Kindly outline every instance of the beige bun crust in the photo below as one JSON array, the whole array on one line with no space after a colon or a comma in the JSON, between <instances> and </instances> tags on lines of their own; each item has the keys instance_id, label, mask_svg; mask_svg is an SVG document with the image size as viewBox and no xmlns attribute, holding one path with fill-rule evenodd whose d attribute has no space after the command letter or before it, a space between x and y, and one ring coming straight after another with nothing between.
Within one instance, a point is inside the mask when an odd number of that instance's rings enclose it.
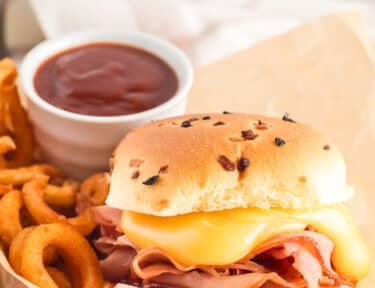
<instances>
[{"instance_id":1,"label":"beige bun crust","mask_svg":"<svg viewBox=\"0 0 375 288\"><path fill-rule=\"evenodd\" d=\"M344 161L340 153L330 139L323 134L305 125L257 115L237 114L196 114L161 120L135 129L127 135L117 148L114 155L110 194L106 204L116 208L160 216L169 216L194 212L218 211L240 207L281 208L300 209L333 204L348 200L352 194L346 186L346 170ZM217 160L222 154L236 164L242 156L250 160L250 165L242 172L225 170ZM249 129L259 136L252 140L244 140L240 132ZM154 175L160 176L153 186L142 183ZM181 122L195 118L199 119L191 122L191 127L181 127ZM280 146L275 144L275 137L282 138L287 144ZM265 123L266 127L257 125L259 120ZM203 120L203 116L210 116L210 120ZM158 172L164 166L164 172Z\"/></svg>"}]
</instances>

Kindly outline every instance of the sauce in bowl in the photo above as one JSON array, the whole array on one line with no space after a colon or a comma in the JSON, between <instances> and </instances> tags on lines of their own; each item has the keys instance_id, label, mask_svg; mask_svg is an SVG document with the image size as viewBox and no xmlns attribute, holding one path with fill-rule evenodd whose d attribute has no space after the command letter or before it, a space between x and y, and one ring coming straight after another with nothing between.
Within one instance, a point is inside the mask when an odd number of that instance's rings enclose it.
<instances>
[{"instance_id":1,"label":"sauce in bowl","mask_svg":"<svg viewBox=\"0 0 375 288\"><path fill-rule=\"evenodd\" d=\"M166 63L157 56L136 47L112 43L93 43L66 50L47 59L38 69L34 77L34 86L39 96L49 103L64 110L80 114L98 116L115 116L133 114L151 109L169 100L176 92L178 88L178 81L174 70Z\"/></svg>"}]
</instances>

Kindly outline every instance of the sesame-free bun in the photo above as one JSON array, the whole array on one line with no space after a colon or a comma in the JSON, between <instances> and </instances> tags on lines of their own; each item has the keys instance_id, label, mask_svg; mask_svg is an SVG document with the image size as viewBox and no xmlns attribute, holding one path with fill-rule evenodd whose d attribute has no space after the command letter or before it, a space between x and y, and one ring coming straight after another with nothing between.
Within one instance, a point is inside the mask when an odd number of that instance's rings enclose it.
<instances>
[{"instance_id":1,"label":"sesame-free bun","mask_svg":"<svg viewBox=\"0 0 375 288\"><path fill-rule=\"evenodd\" d=\"M196 114L161 120L135 129L126 136L116 149L112 162L113 170L111 178L111 186L107 204L116 208L160 216L167 216L204 211L216 211L241 207L278 208L300 209L333 204L349 199L353 193L346 187L346 171L343 157L329 138L316 130L302 124L263 116L242 114ZM242 158L249 160L250 164L245 168L247 161L243 160L242 170L237 168L238 161ZM246 130L250 130L258 136L253 140L251 133Z\"/></svg>"}]
</instances>

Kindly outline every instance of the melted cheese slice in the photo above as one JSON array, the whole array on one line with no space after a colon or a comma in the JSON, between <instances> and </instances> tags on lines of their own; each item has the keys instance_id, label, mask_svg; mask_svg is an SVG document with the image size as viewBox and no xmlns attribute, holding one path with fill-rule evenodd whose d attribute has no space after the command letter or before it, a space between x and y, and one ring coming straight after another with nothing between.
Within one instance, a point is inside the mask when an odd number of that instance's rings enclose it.
<instances>
[{"instance_id":1,"label":"melted cheese slice","mask_svg":"<svg viewBox=\"0 0 375 288\"><path fill-rule=\"evenodd\" d=\"M125 211L123 213L121 226L124 232L135 245L140 248L151 247L157 247L164 250L177 261L187 266L192 265L226 265L237 261L244 257L260 244L279 234L288 232L301 231L308 225L332 239L335 245L332 261L337 272L355 281L359 280L367 274L369 269L369 253L358 232L349 217L344 206L335 206L313 210L298 211L289 211L273 209L265 210L255 208L241 209L235 209L217 212L203 213L195 213L170 217L160 217Z\"/></svg>"}]
</instances>

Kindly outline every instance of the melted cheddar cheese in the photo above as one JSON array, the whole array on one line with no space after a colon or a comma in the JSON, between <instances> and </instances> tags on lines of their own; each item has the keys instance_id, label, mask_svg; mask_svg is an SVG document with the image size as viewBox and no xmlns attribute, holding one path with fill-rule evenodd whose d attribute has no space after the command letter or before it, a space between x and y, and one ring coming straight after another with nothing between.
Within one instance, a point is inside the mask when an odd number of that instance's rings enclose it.
<instances>
[{"instance_id":1,"label":"melted cheddar cheese","mask_svg":"<svg viewBox=\"0 0 375 288\"><path fill-rule=\"evenodd\" d=\"M288 232L301 231L308 225L312 226L315 230L329 237L335 244L332 260L333 266L337 272L355 281L359 280L367 274L369 269L369 253L358 232L348 215L345 207L339 205L314 210L296 211L272 209L265 210L254 208L225 210L225 211L205 213L194 213L170 217L160 217L142 214L124 210L121 223L123 231L136 246L141 248L150 247L157 247L162 249L183 265L223 265L235 262L244 257L260 244L279 234Z\"/></svg>"}]
</instances>

